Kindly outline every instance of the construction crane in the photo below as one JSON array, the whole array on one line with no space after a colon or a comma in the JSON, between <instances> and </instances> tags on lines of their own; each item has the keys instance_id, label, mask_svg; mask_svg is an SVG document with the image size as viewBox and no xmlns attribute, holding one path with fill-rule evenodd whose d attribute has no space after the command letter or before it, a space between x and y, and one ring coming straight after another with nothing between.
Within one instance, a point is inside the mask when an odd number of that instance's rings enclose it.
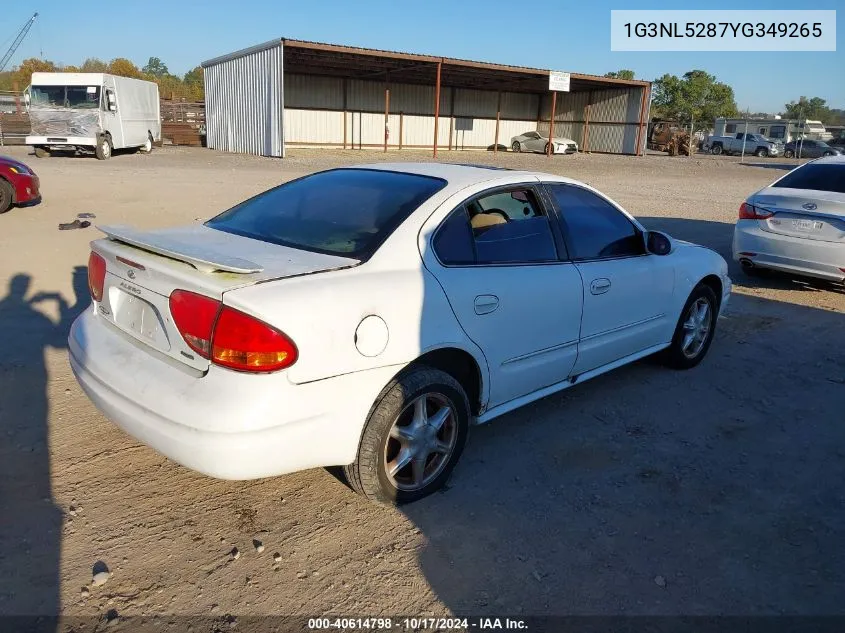
<instances>
[{"instance_id":1,"label":"construction crane","mask_svg":"<svg viewBox=\"0 0 845 633\"><path fill-rule=\"evenodd\" d=\"M24 25L9 48L0 60L0 72L2 72L28 33L38 16L37 11Z\"/></svg>"}]
</instances>

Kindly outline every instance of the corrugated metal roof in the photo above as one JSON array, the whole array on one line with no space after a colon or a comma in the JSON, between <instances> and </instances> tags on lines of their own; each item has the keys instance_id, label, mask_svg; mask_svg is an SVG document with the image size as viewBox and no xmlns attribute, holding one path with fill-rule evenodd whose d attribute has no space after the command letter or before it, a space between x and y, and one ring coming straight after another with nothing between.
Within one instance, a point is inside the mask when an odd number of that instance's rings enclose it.
<instances>
[{"instance_id":1,"label":"corrugated metal roof","mask_svg":"<svg viewBox=\"0 0 845 633\"><path fill-rule=\"evenodd\" d=\"M446 65L473 67L485 70L541 75L547 75L551 70L537 68L438 56L406 52L367 48L284 38L280 38L202 62L203 68L275 46L281 41L286 47L297 48L306 48L330 52L392 58L434 63L441 62ZM571 72L572 78L622 86L642 86L651 85L650 81L616 79L581 73Z\"/></svg>"}]
</instances>

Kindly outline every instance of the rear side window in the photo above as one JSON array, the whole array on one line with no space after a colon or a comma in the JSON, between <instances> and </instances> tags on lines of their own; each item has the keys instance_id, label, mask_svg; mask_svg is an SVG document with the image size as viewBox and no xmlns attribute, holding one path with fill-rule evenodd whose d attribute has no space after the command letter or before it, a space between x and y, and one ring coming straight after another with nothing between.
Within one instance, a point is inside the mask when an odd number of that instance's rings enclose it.
<instances>
[{"instance_id":1,"label":"rear side window","mask_svg":"<svg viewBox=\"0 0 845 633\"><path fill-rule=\"evenodd\" d=\"M575 186L551 184L548 187L555 199L568 230L574 251L572 259L585 260L635 256L645 254L643 241L639 232L629 219L608 202L590 191Z\"/></svg>"},{"instance_id":2,"label":"rear side window","mask_svg":"<svg viewBox=\"0 0 845 633\"><path fill-rule=\"evenodd\" d=\"M787 188L802 189L840 193L845 193L845 164L819 163L810 163L791 172L771 186L778 188Z\"/></svg>"},{"instance_id":3,"label":"rear side window","mask_svg":"<svg viewBox=\"0 0 845 633\"><path fill-rule=\"evenodd\" d=\"M472 231L466 211L464 207L460 208L452 213L436 232L433 244L435 252L442 263L449 265L470 265L475 263L475 252Z\"/></svg>"},{"instance_id":4,"label":"rear side window","mask_svg":"<svg viewBox=\"0 0 845 633\"><path fill-rule=\"evenodd\" d=\"M448 265L475 264L507 264L512 265L556 261L558 257L550 222L532 188L515 188L484 195L474 198L456 210L441 224L434 237L433 248L441 262Z\"/></svg>"},{"instance_id":5,"label":"rear side window","mask_svg":"<svg viewBox=\"0 0 845 633\"><path fill-rule=\"evenodd\" d=\"M447 184L443 180L419 175L369 169L338 169L318 173L287 183L258 195L209 220L205 226L267 242L329 254L365 259L418 207Z\"/></svg>"}]
</instances>

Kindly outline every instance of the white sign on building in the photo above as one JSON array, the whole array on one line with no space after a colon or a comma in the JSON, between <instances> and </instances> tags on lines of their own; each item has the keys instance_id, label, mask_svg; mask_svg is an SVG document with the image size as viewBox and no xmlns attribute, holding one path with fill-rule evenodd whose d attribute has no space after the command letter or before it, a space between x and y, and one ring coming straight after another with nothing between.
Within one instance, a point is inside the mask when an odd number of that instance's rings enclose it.
<instances>
[{"instance_id":1,"label":"white sign on building","mask_svg":"<svg viewBox=\"0 0 845 633\"><path fill-rule=\"evenodd\" d=\"M570 92L570 73L564 72L550 71L549 78L549 90L553 91Z\"/></svg>"}]
</instances>

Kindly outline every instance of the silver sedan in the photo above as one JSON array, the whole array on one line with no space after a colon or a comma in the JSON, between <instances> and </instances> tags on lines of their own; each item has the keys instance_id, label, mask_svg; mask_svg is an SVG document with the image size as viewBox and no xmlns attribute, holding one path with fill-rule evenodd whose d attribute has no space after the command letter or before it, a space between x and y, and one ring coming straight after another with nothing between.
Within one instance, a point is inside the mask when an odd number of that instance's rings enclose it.
<instances>
[{"instance_id":1,"label":"silver sedan","mask_svg":"<svg viewBox=\"0 0 845 633\"><path fill-rule=\"evenodd\" d=\"M809 162L791 171L771 185L753 194L741 205L733 242L733 258L740 263L745 271L752 274L761 268L765 268L838 282L845 280L845 156L830 156Z\"/></svg>"}]
</instances>

